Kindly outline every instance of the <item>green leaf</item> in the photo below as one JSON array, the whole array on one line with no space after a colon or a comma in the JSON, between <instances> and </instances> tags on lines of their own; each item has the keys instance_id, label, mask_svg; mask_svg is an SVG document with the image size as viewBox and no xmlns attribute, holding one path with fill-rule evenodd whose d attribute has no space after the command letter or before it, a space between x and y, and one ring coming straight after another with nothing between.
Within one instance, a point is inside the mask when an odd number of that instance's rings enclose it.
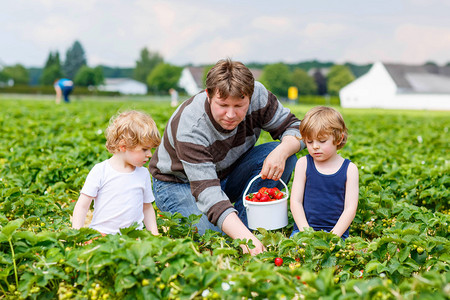
<instances>
[{"instance_id":1,"label":"green leaf","mask_svg":"<svg viewBox=\"0 0 450 300\"><path fill-rule=\"evenodd\" d=\"M219 277L219 273L215 271L210 271L206 273L203 278L203 282L202 286L204 287L208 287L213 285L213 284L217 279Z\"/></svg>"},{"instance_id":2,"label":"green leaf","mask_svg":"<svg viewBox=\"0 0 450 300\"><path fill-rule=\"evenodd\" d=\"M267 236L268 232L266 229L260 227L256 229L261 233L261 234L265 236L266 234Z\"/></svg>"},{"instance_id":3,"label":"green leaf","mask_svg":"<svg viewBox=\"0 0 450 300\"><path fill-rule=\"evenodd\" d=\"M392 243L391 243L389 244L388 244L387 248L388 252L391 256L396 254L398 247L396 244Z\"/></svg>"},{"instance_id":4,"label":"green leaf","mask_svg":"<svg viewBox=\"0 0 450 300\"><path fill-rule=\"evenodd\" d=\"M115 288L116 292L121 292L124 290L130 289L132 287L137 283L137 279L133 276L130 275L122 276L119 275L116 279L115 284Z\"/></svg>"},{"instance_id":5,"label":"green leaf","mask_svg":"<svg viewBox=\"0 0 450 300\"><path fill-rule=\"evenodd\" d=\"M9 239L16 230L23 224L24 220L22 219L17 219L10 222L5 226L2 229L2 233Z\"/></svg>"},{"instance_id":6,"label":"green leaf","mask_svg":"<svg viewBox=\"0 0 450 300\"><path fill-rule=\"evenodd\" d=\"M5 253L0 253L0 264L12 265L12 259L10 253L8 253L8 255Z\"/></svg>"},{"instance_id":7,"label":"green leaf","mask_svg":"<svg viewBox=\"0 0 450 300\"><path fill-rule=\"evenodd\" d=\"M382 215L385 218L389 218L390 216L390 210L386 208L382 207L378 209L377 212L377 213Z\"/></svg>"},{"instance_id":8,"label":"green leaf","mask_svg":"<svg viewBox=\"0 0 450 300\"><path fill-rule=\"evenodd\" d=\"M0 280L7 281L7 279L9 275L12 270L13 269L12 264L8 267L7 267L0 269Z\"/></svg>"},{"instance_id":9,"label":"green leaf","mask_svg":"<svg viewBox=\"0 0 450 300\"><path fill-rule=\"evenodd\" d=\"M238 253L238 251L236 249L232 248L217 248L213 250L213 254L214 256L221 255L237 255Z\"/></svg>"},{"instance_id":10,"label":"green leaf","mask_svg":"<svg viewBox=\"0 0 450 300\"><path fill-rule=\"evenodd\" d=\"M399 261L395 258L393 258L388 262L387 269L390 274L393 274L398 269L400 265Z\"/></svg>"},{"instance_id":11,"label":"green leaf","mask_svg":"<svg viewBox=\"0 0 450 300\"><path fill-rule=\"evenodd\" d=\"M372 272L373 271L378 269L378 267L382 264L379 261L375 260L368 262L365 268L365 272L368 273Z\"/></svg>"},{"instance_id":12,"label":"green leaf","mask_svg":"<svg viewBox=\"0 0 450 300\"><path fill-rule=\"evenodd\" d=\"M38 243L41 242L57 242L57 235L55 232L47 231L43 231L37 234Z\"/></svg>"},{"instance_id":13,"label":"green leaf","mask_svg":"<svg viewBox=\"0 0 450 300\"><path fill-rule=\"evenodd\" d=\"M411 258L415 261L420 265L423 265L425 262L428 254L425 250L422 254L418 254L417 251L413 251L411 254Z\"/></svg>"},{"instance_id":14,"label":"green leaf","mask_svg":"<svg viewBox=\"0 0 450 300\"><path fill-rule=\"evenodd\" d=\"M320 239L315 239L311 241L312 246L316 248L317 249L326 250L330 249L330 245L325 241Z\"/></svg>"},{"instance_id":15,"label":"green leaf","mask_svg":"<svg viewBox=\"0 0 450 300\"><path fill-rule=\"evenodd\" d=\"M283 240L280 244L279 247L280 251L283 251L290 248L294 248L296 245L293 240L289 239L285 239L287 240Z\"/></svg>"},{"instance_id":16,"label":"green leaf","mask_svg":"<svg viewBox=\"0 0 450 300\"><path fill-rule=\"evenodd\" d=\"M15 237L17 239L24 239L28 241L31 245L34 245L37 241L37 237L33 232L27 231L16 232Z\"/></svg>"},{"instance_id":17,"label":"green leaf","mask_svg":"<svg viewBox=\"0 0 450 300\"><path fill-rule=\"evenodd\" d=\"M4 234L0 232L0 243L7 241L8 241L8 237Z\"/></svg>"},{"instance_id":18,"label":"green leaf","mask_svg":"<svg viewBox=\"0 0 450 300\"><path fill-rule=\"evenodd\" d=\"M377 267L377 273L381 273L387 271L388 269L386 265L387 263L385 260L384 262L379 264Z\"/></svg>"},{"instance_id":19,"label":"green leaf","mask_svg":"<svg viewBox=\"0 0 450 300\"><path fill-rule=\"evenodd\" d=\"M164 268L160 276L163 282L168 282L170 278L173 274L176 274L176 270L173 266L169 266L169 267Z\"/></svg>"},{"instance_id":20,"label":"green leaf","mask_svg":"<svg viewBox=\"0 0 450 300\"><path fill-rule=\"evenodd\" d=\"M11 188L6 191L5 196L4 194L5 199L8 198L12 198L17 197L21 195L21 191L20 187L13 187L15 188Z\"/></svg>"},{"instance_id":21,"label":"green leaf","mask_svg":"<svg viewBox=\"0 0 450 300\"><path fill-rule=\"evenodd\" d=\"M412 249L408 246L404 248L399 252L398 257L400 262L402 262L406 260L409 256L411 250Z\"/></svg>"}]
</instances>

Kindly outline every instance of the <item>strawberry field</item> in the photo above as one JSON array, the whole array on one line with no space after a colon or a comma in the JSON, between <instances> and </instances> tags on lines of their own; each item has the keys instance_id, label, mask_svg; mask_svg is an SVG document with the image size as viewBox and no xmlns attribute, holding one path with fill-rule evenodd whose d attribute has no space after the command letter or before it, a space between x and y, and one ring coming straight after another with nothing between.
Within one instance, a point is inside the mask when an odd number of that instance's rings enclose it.
<instances>
[{"instance_id":1,"label":"strawberry field","mask_svg":"<svg viewBox=\"0 0 450 300\"><path fill-rule=\"evenodd\" d=\"M84 180L93 165L109 157L105 144L104 131L111 117L121 110L138 109L150 113L162 131L173 110L167 101L124 101L111 99L107 100L83 100L56 107L52 100L0 99L0 299L294 299L449 299L450 291L450 178L449 131L450 123L449 112L361 110L340 109L349 128L349 141L340 153L358 165L360 176L360 194L358 210L348 238L345 242L330 233L305 231L289 239L293 221L289 215L290 225L280 230L255 232L267 248L266 252L254 257L243 255L239 245L247 243L211 232L201 236L190 225L196 222L197 216L185 217L158 212L158 225L162 236L154 237L148 232L127 228L119 235L102 236L96 231L85 228L78 230L71 229L70 218ZM300 119L310 107L290 105L291 109ZM260 142L270 141L269 135L262 135ZM308 153L304 149L298 156Z\"/></svg>"}]
</instances>

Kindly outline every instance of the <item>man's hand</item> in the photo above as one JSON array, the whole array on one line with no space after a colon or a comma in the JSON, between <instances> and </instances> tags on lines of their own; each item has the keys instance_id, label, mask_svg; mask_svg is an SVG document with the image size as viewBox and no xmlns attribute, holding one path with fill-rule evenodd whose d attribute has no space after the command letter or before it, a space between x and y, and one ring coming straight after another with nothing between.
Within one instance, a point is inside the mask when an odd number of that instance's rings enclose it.
<instances>
[{"instance_id":1,"label":"man's hand","mask_svg":"<svg viewBox=\"0 0 450 300\"><path fill-rule=\"evenodd\" d=\"M244 253L249 253L253 256L261 253L266 250L264 246L248 229L242 222L239 218L236 213L230 213L225 219L222 226L222 231L224 232L233 239L252 240L254 246L253 250L244 245L240 245Z\"/></svg>"},{"instance_id":2,"label":"man's hand","mask_svg":"<svg viewBox=\"0 0 450 300\"><path fill-rule=\"evenodd\" d=\"M286 160L285 154L282 149L280 144L268 155L264 161L263 166L261 170L261 178L265 180L266 179L270 179L276 181L280 179L284 171Z\"/></svg>"},{"instance_id":3,"label":"man's hand","mask_svg":"<svg viewBox=\"0 0 450 300\"><path fill-rule=\"evenodd\" d=\"M242 249L244 254L249 253L253 256L261 253L265 251L266 251L266 249L262 243L255 237L255 239L252 239L253 243L255 246L253 249L251 249L246 245L240 245Z\"/></svg>"},{"instance_id":4,"label":"man's hand","mask_svg":"<svg viewBox=\"0 0 450 300\"><path fill-rule=\"evenodd\" d=\"M274 180L276 181L280 179L283 173L285 168L286 160L292 155L300 150L300 142L296 137L292 136L285 136L280 144L268 155L264 161L261 171L260 175L263 180L268 179Z\"/></svg>"}]
</instances>

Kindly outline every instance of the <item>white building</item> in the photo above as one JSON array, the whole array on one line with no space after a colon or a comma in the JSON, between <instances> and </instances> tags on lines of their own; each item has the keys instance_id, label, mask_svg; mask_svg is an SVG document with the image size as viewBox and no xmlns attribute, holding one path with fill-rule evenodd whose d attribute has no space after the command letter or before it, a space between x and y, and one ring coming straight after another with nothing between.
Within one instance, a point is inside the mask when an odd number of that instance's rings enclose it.
<instances>
[{"instance_id":1,"label":"white building","mask_svg":"<svg viewBox=\"0 0 450 300\"><path fill-rule=\"evenodd\" d=\"M442 67L427 65L418 66L395 64L384 64L377 61L367 73L352 82L340 90L340 101L342 107L353 108L375 108L398 109L417 109L440 110L450 110L450 66Z\"/></svg>"},{"instance_id":2,"label":"white building","mask_svg":"<svg viewBox=\"0 0 450 300\"><path fill-rule=\"evenodd\" d=\"M178 84L178 86L182 88L186 91L188 95L192 96L200 92L203 88L203 72L204 68L202 67L185 67L182 71Z\"/></svg>"},{"instance_id":3,"label":"white building","mask_svg":"<svg viewBox=\"0 0 450 300\"><path fill-rule=\"evenodd\" d=\"M119 92L122 94L130 94L143 95L147 94L147 88L146 84L130 78L106 78L103 85L101 85L97 88L102 91L112 91Z\"/></svg>"}]
</instances>

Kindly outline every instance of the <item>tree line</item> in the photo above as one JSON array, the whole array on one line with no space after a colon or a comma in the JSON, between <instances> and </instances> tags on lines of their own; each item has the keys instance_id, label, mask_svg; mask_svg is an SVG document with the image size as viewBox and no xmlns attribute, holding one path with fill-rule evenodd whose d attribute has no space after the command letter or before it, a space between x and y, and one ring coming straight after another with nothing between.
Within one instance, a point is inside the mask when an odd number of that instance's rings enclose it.
<instances>
[{"instance_id":1,"label":"tree line","mask_svg":"<svg viewBox=\"0 0 450 300\"><path fill-rule=\"evenodd\" d=\"M43 68L26 68L22 65L18 64L0 69L0 85L10 84L19 85L33 85L52 86L55 80L63 77L72 79L76 86L97 87L104 83L105 78L113 78L124 77L133 78L147 85L148 91L156 94L167 93L169 89L175 87L182 92L182 90L177 84L181 75L183 67L174 65L164 61L163 56L155 51L150 51L147 47L141 50L134 68L114 68L101 65L89 68L83 47L79 41L75 41L71 47L66 51L64 61L60 56L58 51L50 51ZM299 95L337 95L340 89L369 70L372 64L360 65L348 63L339 65L329 62L308 61L293 64L279 63L267 64L254 62L245 64L250 68L261 70L259 80L270 90L280 97L287 97L288 88L292 86L297 88ZM204 66L204 78L212 65ZM432 62L428 62L429 65L437 65Z\"/></svg>"}]
</instances>

